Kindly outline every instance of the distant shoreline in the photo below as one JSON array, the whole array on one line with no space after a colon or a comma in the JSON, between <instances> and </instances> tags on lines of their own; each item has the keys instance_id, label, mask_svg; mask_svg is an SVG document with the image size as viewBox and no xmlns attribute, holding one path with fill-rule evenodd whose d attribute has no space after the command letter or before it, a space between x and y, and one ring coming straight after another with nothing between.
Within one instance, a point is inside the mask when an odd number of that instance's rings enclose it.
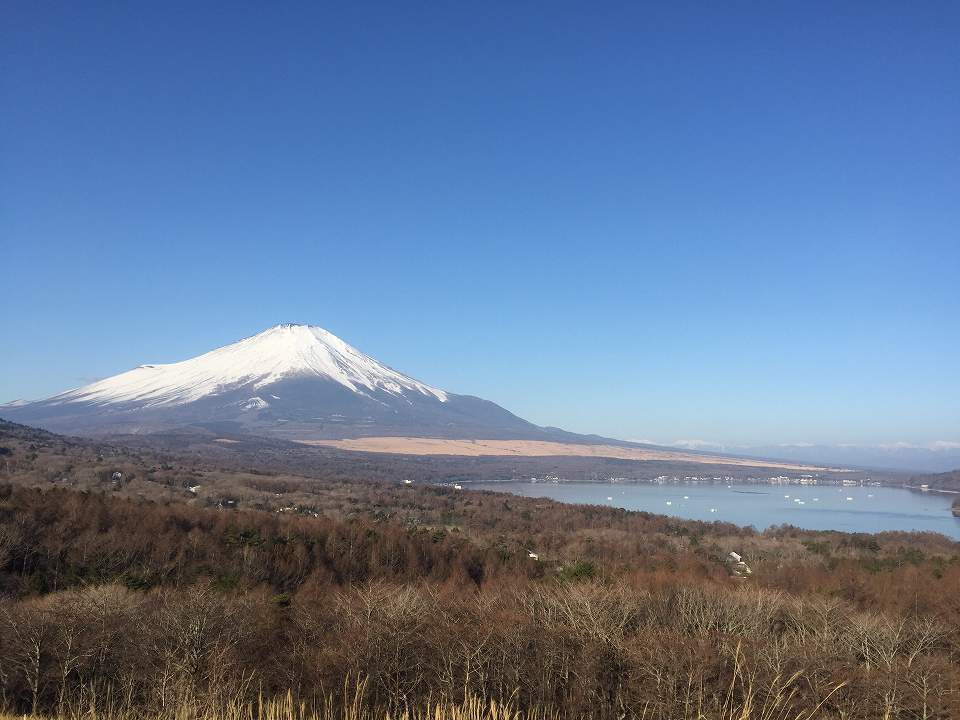
<instances>
[{"instance_id":1,"label":"distant shoreline","mask_svg":"<svg viewBox=\"0 0 960 720\"><path fill-rule=\"evenodd\" d=\"M904 485L905 488L922 492L932 492L944 494L960 495L960 491L956 490L952 490L929 487L924 488L920 486L908 485Z\"/></svg>"}]
</instances>

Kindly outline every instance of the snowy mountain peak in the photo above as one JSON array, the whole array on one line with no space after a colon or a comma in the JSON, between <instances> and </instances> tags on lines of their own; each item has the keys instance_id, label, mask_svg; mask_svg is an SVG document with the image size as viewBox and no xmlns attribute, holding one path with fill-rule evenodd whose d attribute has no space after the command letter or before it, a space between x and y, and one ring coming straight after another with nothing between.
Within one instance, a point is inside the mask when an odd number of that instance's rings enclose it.
<instances>
[{"instance_id":1,"label":"snowy mountain peak","mask_svg":"<svg viewBox=\"0 0 960 720\"><path fill-rule=\"evenodd\" d=\"M555 433L529 423L492 402L477 397L445 392L398 372L353 347L325 329L311 325L286 323L188 360L169 364L146 364L129 371L44 400L2 408L2 418L60 432L85 435L143 434L201 428L213 432L238 432L296 441L373 436L468 438L554 438Z\"/></svg>"},{"instance_id":2,"label":"snowy mountain peak","mask_svg":"<svg viewBox=\"0 0 960 720\"><path fill-rule=\"evenodd\" d=\"M181 405L246 386L255 390L279 381L308 377L330 380L358 394L385 393L395 396L420 395L446 402L448 398L444 391L419 382L384 365L366 355L323 328L302 324L279 324L255 335L191 359L176 363L143 365L135 369L51 398L53 405L80 402L97 404L136 403L148 407Z\"/></svg>"}]
</instances>

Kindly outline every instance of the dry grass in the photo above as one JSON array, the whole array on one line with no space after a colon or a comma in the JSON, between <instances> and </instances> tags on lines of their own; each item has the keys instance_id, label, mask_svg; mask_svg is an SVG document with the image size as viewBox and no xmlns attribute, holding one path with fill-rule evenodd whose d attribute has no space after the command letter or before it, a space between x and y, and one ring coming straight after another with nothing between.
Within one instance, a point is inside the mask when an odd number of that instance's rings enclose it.
<instances>
[{"instance_id":1,"label":"dry grass","mask_svg":"<svg viewBox=\"0 0 960 720\"><path fill-rule=\"evenodd\" d=\"M753 460L716 455L694 454L681 451L662 450L598 444L593 445L544 441L391 437L364 437L355 439L333 440L302 440L303 444L327 446L344 450L381 453L416 455L550 457L554 456L597 457L632 460L701 463L742 467L762 467L795 470L842 471L838 469L782 462Z\"/></svg>"},{"instance_id":2,"label":"dry grass","mask_svg":"<svg viewBox=\"0 0 960 720\"><path fill-rule=\"evenodd\" d=\"M508 705L472 698L461 703L439 702L429 703L423 707L395 712L366 708L361 701L347 708L337 709L327 706L312 708L289 697L255 704L235 705L213 710L187 706L180 707L168 713L146 716L138 712L126 712L103 714L89 712L51 717L0 714L0 720L128 720L550 720L559 716L551 712L536 712L522 713Z\"/></svg>"},{"instance_id":3,"label":"dry grass","mask_svg":"<svg viewBox=\"0 0 960 720\"><path fill-rule=\"evenodd\" d=\"M558 707L540 707L519 709L510 702L502 703L468 694L464 700L457 702L444 699L428 702L420 706L392 710L368 706L364 699L366 682L360 681L352 692L345 687L345 703L335 704L331 696L321 703L312 704L294 699L292 692L274 699L261 699L254 703L230 702L219 708L209 708L196 701L183 701L166 711L152 714L136 710L106 710L74 708L60 715L46 717L23 715L0 714L0 720L559 720L568 716ZM845 684L837 684L816 707L798 710L795 700L797 689L806 679L801 671L787 677L778 676L761 688L756 687L738 646L734 654L734 668L731 682L719 707L711 707L702 687L692 687L682 715L671 715L671 720L811 720L835 718L823 710L824 706ZM657 716L646 708L639 714L616 713L619 718L633 717L652 720Z\"/></svg>"}]
</instances>

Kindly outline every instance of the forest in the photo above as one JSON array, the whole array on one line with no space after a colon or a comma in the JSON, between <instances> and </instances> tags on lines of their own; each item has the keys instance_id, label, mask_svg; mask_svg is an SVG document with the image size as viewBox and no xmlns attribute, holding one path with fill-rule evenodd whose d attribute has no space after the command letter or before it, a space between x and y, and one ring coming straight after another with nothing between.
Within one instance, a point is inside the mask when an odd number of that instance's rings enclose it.
<instances>
[{"instance_id":1,"label":"forest","mask_svg":"<svg viewBox=\"0 0 960 720\"><path fill-rule=\"evenodd\" d=\"M391 478L317 468L311 475L244 467L207 457L66 438L3 424L0 439L0 701L8 712L49 717L180 718L436 717L759 718L955 718L960 714L960 545L941 536L906 533L849 534L780 527L763 532L722 523L702 523L604 507L578 506ZM740 553L753 571L747 579L730 572L729 552Z\"/></svg>"}]
</instances>

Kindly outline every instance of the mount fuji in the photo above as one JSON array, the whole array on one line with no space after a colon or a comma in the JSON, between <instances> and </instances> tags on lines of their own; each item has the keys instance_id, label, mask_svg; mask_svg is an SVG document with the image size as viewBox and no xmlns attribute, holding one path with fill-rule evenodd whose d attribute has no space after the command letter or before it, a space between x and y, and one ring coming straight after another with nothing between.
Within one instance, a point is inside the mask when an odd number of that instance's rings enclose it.
<instances>
[{"instance_id":1,"label":"mount fuji","mask_svg":"<svg viewBox=\"0 0 960 720\"><path fill-rule=\"evenodd\" d=\"M188 360L170 364L149 364L40 401L0 405L0 414L7 419L61 432L89 435L156 432L191 426L267 435L294 440L374 436L423 436L449 438L532 439L588 439L582 436L531 424L492 402L471 396L450 393L409 377L368 356L319 326L281 323L258 334Z\"/></svg>"}]
</instances>

